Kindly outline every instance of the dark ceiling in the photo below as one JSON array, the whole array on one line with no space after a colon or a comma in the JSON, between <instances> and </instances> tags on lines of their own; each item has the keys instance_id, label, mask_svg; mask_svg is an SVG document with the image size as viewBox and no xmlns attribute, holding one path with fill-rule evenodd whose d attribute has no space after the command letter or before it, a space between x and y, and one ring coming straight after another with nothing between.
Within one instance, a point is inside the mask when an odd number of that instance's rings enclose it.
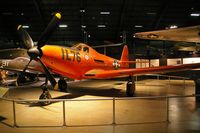
<instances>
[{"instance_id":1,"label":"dark ceiling","mask_svg":"<svg viewBox=\"0 0 200 133\"><path fill-rule=\"evenodd\" d=\"M121 37L124 30L124 34L126 32L127 40L131 40L133 33L142 31L146 31L158 29L165 29L165 27L169 27L171 25L176 25L179 27L195 25L200 25L200 17L191 17L190 14L193 13L200 13L200 0L129 0L7 0L1 2L0 7L0 33L1 39L5 39L17 41L18 37L16 31L17 24L21 24L31 26L27 30L31 35L36 42L39 36L52 17L52 14L56 12L62 12L62 19L61 24L65 24L69 27L65 28L58 28L55 32L49 41L84 41L84 36L83 34L85 30L89 34L88 41L107 41L116 42L123 41ZM98 25L104 25L107 27L98 27ZM108 12L105 14L100 14L100 12Z\"/></svg>"},{"instance_id":2,"label":"dark ceiling","mask_svg":"<svg viewBox=\"0 0 200 133\"><path fill-rule=\"evenodd\" d=\"M177 47L176 43L159 41L146 41L135 39L133 38L133 34L137 32L164 29L173 25L180 27L196 25L200 25L200 16L191 16L191 13L200 13L200 0L7 0L0 3L0 48L18 47L22 45L16 31L17 26L20 24L29 26L27 30L32 37L34 41L37 41L40 35L52 17L55 12L61 12L62 18L61 24L67 25L66 29L58 27L50 38L48 42L59 45L68 45L69 43L80 42L87 42L91 45L98 45L112 43L118 43L123 41L122 35L126 36L126 41L129 45L130 52L133 58L159 58L164 55L168 57L186 57L191 56L191 51L177 51ZM119 51L123 48L118 48L109 48L108 53L111 55L120 56ZM188 43L187 45L191 45L196 49L197 45ZM183 44L178 43L178 47Z\"/></svg>"}]
</instances>

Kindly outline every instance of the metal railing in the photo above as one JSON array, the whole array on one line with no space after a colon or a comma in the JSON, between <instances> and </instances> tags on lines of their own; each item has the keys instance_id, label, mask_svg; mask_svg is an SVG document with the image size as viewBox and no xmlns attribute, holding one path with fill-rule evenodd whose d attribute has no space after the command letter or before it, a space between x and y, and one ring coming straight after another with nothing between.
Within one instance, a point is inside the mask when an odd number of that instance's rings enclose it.
<instances>
[{"instance_id":1,"label":"metal railing","mask_svg":"<svg viewBox=\"0 0 200 133\"><path fill-rule=\"evenodd\" d=\"M115 98L117 97L109 98L96 98L78 99L58 99L40 100L15 100L4 98L0 98L0 100L4 100L7 101L12 102L13 121L13 127L22 127L18 124L17 123L17 116L16 111L17 111L16 107L16 103L27 102L27 103L36 102L36 103L47 102L47 101L50 102L54 103L55 102L62 102L62 117L63 121L61 126L69 126L66 121L66 108L65 104L68 102L77 101L83 102L90 101L112 101L112 123L109 124L120 124L116 122L116 101L126 100L146 99L154 99L152 100L159 99L164 99L166 100L165 105L166 103L166 116L165 121L156 121L157 122L170 122L169 117L169 99L176 98L180 98L195 97L199 97L200 95L184 95L182 96L163 96L139 97L133 97ZM151 121L147 123L154 123L155 121ZM141 122L144 123L146 122ZM133 122L132 124L134 124Z\"/></svg>"},{"instance_id":2,"label":"metal railing","mask_svg":"<svg viewBox=\"0 0 200 133\"><path fill-rule=\"evenodd\" d=\"M191 79L187 77L177 76L168 75L156 74L147 74L142 76L146 76L157 77L157 80L159 80L161 76L162 77L168 78L169 82L171 79L180 79L184 80L185 83L185 80ZM135 76L136 78L136 82L138 78L139 77L141 76L139 76Z\"/></svg>"}]
</instances>

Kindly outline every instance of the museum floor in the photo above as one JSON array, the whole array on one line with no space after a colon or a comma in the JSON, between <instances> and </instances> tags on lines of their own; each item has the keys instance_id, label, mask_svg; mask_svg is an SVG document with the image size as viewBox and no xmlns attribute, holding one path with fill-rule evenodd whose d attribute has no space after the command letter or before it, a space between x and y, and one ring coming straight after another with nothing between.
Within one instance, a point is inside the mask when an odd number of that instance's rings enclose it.
<instances>
[{"instance_id":1,"label":"museum floor","mask_svg":"<svg viewBox=\"0 0 200 133\"><path fill-rule=\"evenodd\" d=\"M156 98L143 99L138 99L116 100L115 103L115 117L116 124L112 124L113 120L113 100L83 101L65 101L66 122L67 126L63 126L63 112L62 108L63 104L62 102L55 102L47 106L39 106L39 104L34 102L16 102L16 120L18 127L12 127L13 123L12 102L1 100L0 103L0 133L18 133L34 132L41 133L45 132L52 133L58 132L89 133L131 133L133 132L140 133L195 133L200 132L200 106L195 101L195 97L175 98L169 98L168 107L166 98ZM96 98L101 99L116 97L121 98L125 97L125 81L115 81L93 80L95 81L69 82L70 93L67 93L51 91L52 97L55 99L67 99L76 100ZM148 79L136 82L136 97L172 96L181 95L190 95L194 94L194 83L190 80L166 80ZM29 99L37 99L42 91L36 85L42 84L41 82L37 82L30 87L27 86L18 88L11 87L5 98L10 98L18 100ZM165 121L169 118L169 123ZM167 115L167 107L169 111Z\"/></svg>"}]
</instances>

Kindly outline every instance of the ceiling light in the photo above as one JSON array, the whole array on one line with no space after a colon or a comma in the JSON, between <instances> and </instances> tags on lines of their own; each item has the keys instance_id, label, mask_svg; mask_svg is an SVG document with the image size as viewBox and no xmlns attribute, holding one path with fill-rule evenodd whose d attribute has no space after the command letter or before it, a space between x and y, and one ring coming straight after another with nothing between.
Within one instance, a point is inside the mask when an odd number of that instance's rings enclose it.
<instances>
[{"instance_id":1,"label":"ceiling light","mask_svg":"<svg viewBox=\"0 0 200 133\"><path fill-rule=\"evenodd\" d=\"M67 28L68 26L69 25L61 24L58 26L61 28Z\"/></svg>"},{"instance_id":2,"label":"ceiling light","mask_svg":"<svg viewBox=\"0 0 200 133\"><path fill-rule=\"evenodd\" d=\"M109 12L103 11L101 12L100 13L100 14L105 15L109 15L111 13Z\"/></svg>"},{"instance_id":3,"label":"ceiling light","mask_svg":"<svg viewBox=\"0 0 200 133\"><path fill-rule=\"evenodd\" d=\"M145 14L150 15L156 15L158 13L154 12L148 12Z\"/></svg>"},{"instance_id":4,"label":"ceiling light","mask_svg":"<svg viewBox=\"0 0 200 133\"><path fill-rule=\"evenodd\" d=\"M99 25L96 27L101 28L105 28L107 26L105 25Z\"/></svg>"},{"instance_id":5,"label":"ceiling light","mask_svg":"<svg viewBox=\"0 0 200 133\"><path fill-rule=\"evenodd\" d=\"M138 28L142 28L144 26L140 25L136 25L133 27Z\"/></svg>"},{"instance_id":6,"label":"ceiling light","mask_svg":"<svg viewBox=\"0 0 200 133\"><path fill-rule=\"evenodd\" d=\"M80 9L80 12L85 13L85 9Z\"/></svg>"},{"instance_id":7,"label":"ceiling light","mask_svg":"<svg viewBox=\"0 0 200 133\"><path fill-rule=\"evenodd\" d=\"M81 25L82 28L86 28L86 26L85 25Z\"/></svg>"},{"instance_id":8,"label":"ceiling light","mask_svg":"<svg viewBox=\"0 0 200 133\"><path fill-rule=\"evenodd\" d=\"M92 35L88 35L88 38L92 37L90 36Z\"/></svg>"},{"instance_id":9,"label":"ceiling light","mask_svg":"<svg viewBox=\"0 0 200 133\"><path fill-rule=\"evenodd\" d=\"M30 27L27 25L24 25L21 27L26 29Z\"/></svg>"},{"instance_id":10,"label":"ceiling light","mask_svg":"<svg viewBox=\"0 0 200 133\"><path fill-rule=\"evenodd\" d=\"M199 17L200 15L200 13L191 13L190 16L195 17Z\"/></svg>"},{"instance_id":11,"label":"ceiling light","mask_svg":"<svg viewBox=\"0 0 200 133\"><path fill-rule=\"evenodd\" d=\"M176 25L172 25L168 28L173 29L178 28L178 26Z\"/></svg>"},{"instance_id":12,"label":"ceiling light","mask_svg":"<svg viewBox=\"0 0 200 133\"><path fill-rule=\"evenodd\" d=\"M11 12L3 12L2 15L9 15L7 16L12 15L14 14Z\"/></svg>"}]
</instances>

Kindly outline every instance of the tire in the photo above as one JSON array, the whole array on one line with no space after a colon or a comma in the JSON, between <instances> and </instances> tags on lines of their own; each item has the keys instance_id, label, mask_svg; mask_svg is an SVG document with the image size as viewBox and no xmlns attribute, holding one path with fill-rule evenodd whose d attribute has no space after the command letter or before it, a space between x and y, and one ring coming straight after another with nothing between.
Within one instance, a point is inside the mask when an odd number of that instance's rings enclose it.
<instances>
[{"instance_id":1,"label":"tire","mask_svg":"<svg viewBox=\"0 0 200 133\"><path fill-rule=\"evenodd\" d=\"M25 83L26 82L26 78L23 74L19 74L16 81L19 86L21 83Z\"/></svg>"},{"instance_id":2,"label":"tire","mask_svg":"<svg viewBox=\"0 0 200 133\"><path fill-rule=\"evenodd\" d=\"M126 87L126 95L129 97L133 97L134 96L135 88L135 84L131 82L127 82Z\"/></svg>"},{"instance_id":3,"label":"tire","mask_svg":"<svg viewBox=\"0 0 200 133\"><path fill-rule=\"evenodd\" d=\"M63 92L68 92L67 88L67 84L65 80L64 79L60 79L58 82L58 86L60 91Z\"/></svg>"}]
</instances>

